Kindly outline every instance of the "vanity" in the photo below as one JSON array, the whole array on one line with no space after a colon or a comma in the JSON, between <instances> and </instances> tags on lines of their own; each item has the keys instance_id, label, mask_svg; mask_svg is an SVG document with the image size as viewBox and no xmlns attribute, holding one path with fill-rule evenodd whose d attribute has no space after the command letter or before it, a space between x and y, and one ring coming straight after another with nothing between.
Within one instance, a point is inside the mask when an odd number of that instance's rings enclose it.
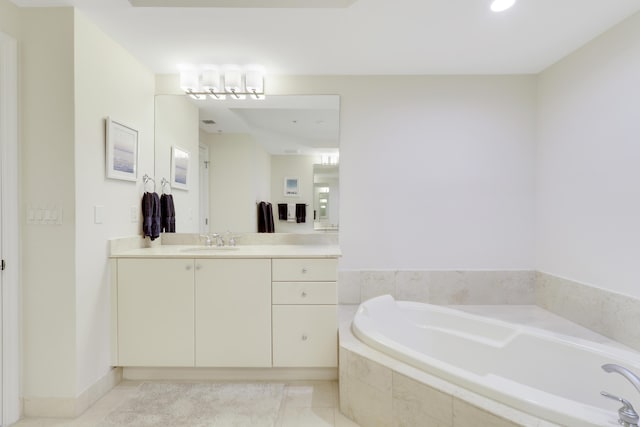
<instances>
[{"instance_id":1,"label":"vanity","mask_svg":"<svg viewBox=\"0 0 640 427\"><path fill-rule=\"evenodd\" d=\"M337 367L337 262L340 252L337 245L282 244L263 244L216 248L199 245L163 244L154 247L116 250L111 253L112 330L112 357L114 366L157 368L332 368Z\"/></svg>"}]
</instances>

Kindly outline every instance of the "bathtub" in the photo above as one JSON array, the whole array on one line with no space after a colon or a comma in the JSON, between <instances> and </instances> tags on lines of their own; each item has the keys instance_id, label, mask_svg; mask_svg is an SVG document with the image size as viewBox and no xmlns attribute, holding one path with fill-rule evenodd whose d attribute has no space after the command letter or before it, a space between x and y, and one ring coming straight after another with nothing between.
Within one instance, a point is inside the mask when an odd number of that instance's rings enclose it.
<instances>
[{"instance_id":1,"label":"bathtub","mask_svg":"<svg viewBox=\"0 0 640 427\"><path fill-rule=\"evenodd\" d=\"M366 301L359 306L351 326L352 333L365 344L394 358L453 384L502 403L533 416L564 426L618 426L617 409L623 405L599 395L603 390L631 401L636 410L640 410L640 395L626 379L619 375L605 373L600 366L606 363L616 363L640 375L640 354L629 350L554 333L549 331L487 318L440 306L395 300L390 296L386 295Z\"/></svg>"}]
</instances>

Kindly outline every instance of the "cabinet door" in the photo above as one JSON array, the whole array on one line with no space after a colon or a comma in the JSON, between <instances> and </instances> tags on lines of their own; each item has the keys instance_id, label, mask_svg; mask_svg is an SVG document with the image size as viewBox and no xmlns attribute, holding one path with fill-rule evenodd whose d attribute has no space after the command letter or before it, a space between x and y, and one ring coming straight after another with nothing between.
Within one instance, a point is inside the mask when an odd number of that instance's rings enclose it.
<instances>
[{"instance_id":1,"label":"cabinet door","mask_svg":"<svg viewBox=\"0 0 640 427\"><path fill-rule=\"evenodd\" d=\"M273 309L273 366L278 367L337 367L337 310L335 305L306 306L302 305L275 305Z\"/></svg>"},{"instance_id":2,"label":"cabinet door","mask_svg":"<svg viewBox=\"0 0 640 427\"><path fill-rule=\"evenodd\" d=\"M195 299L196 315L196 366L211 367L271 367L271 268L269 259L196 259Z\"/></svg>"},{"instance_id":3,"label":"cabinet door","mask_svg":"<svg viewBox=\"0 0 640 427\"><path fill-rule=\"evenodd\" d=\"M165 259L118 259L117 275L118 279L118 344L119 366L194 366L194 283L193 260Z\"/></svg>"}]
</instances>

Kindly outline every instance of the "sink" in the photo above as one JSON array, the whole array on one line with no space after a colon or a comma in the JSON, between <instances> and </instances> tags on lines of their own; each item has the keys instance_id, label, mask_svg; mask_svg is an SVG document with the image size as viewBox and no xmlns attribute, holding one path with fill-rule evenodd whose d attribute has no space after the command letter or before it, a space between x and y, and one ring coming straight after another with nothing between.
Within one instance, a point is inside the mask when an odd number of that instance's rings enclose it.
<instances>
[{"instance_id":1,"label":"sink","mask_svg":"<svg viewBox=\"0 0 640 427\"><path fill-rule=\"evenodd\" d=\"M232 251L237 250L240 248L237 246L198 246L200 247L196 247L186 248L181 251L186 252L193 252L214 251Z\"/></svg>"}]
</instances>

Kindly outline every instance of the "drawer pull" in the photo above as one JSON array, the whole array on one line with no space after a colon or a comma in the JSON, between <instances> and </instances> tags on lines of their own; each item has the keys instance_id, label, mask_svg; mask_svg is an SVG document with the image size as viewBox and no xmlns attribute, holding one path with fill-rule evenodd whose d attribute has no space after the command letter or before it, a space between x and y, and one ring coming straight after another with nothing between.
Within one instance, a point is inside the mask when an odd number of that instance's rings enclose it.
<instances>
[{"instance_id":1,"label":"drawer pull","mask_svg":"<svg viewBox=\"0 0 640 427\"><path fill-rule=\"evenodd\" d=\"M307 268L302 268L301 272L302 274L306 274L307 272Z\"/></svg>"},{"instance_id":2,"label":"drawer pull","mask_svg":"<svg viewBox=\"0 0 640 427\"><path fill-rule=\"evenodd\" d=\"M301 297L304 298L308 295L307 294L304 290L301 294Z\"/></svg>"},{"instance_id":3,"label":"drawer pull","mask_svg":"<svg viewBox=\"0 0 640 427\"><path fill-rule=\"evenodd\" d=\"M303 342L304 341L307 341L308 338L306 334L303 334L301 338Z\"/></svg>"}]
</instances>

